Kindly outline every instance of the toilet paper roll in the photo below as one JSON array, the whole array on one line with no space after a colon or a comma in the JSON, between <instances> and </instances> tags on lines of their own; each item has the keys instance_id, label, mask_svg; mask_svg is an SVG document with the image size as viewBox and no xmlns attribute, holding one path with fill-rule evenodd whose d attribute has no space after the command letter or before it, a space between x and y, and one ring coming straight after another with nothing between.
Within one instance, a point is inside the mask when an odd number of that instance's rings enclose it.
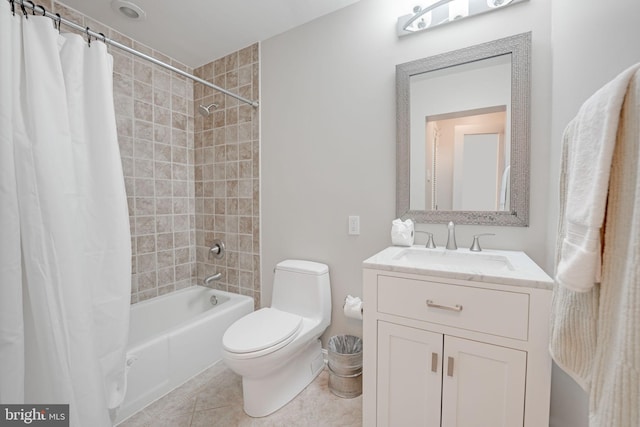
<instances>
[{"instance_id":1,"label":"toilet paper roll","mask_svg":"<svg viewBox=\"0 0 640 427\"><path fill-rule=\"evenodd\" d=\"M408 219L404 222L400 219L396 219L392 221L391 238L393 246L412 246L414 242L414 224L412 220Z\"/></svg>"},{"instance_id":2,"label":"toilet paper roll","mask_svg":"<svg viewBox=\"0 0 640 427\"><path fill-rule=\"evenodd\" d=\"M363 320L363 304L362 300L358 297L354 297L350 295L348 295L345 300L345 303L343 307L344 315L348 318Z\"/></svg>"}]
</instances>

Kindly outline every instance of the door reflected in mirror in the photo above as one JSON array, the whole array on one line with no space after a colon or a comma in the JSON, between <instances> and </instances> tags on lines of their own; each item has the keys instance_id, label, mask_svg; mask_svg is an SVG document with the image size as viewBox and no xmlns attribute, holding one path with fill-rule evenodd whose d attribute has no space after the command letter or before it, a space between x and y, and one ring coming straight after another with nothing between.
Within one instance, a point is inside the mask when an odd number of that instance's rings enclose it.
<instances>
[{"instance_id":1,"label":"door reflected in mirror","mask_svg":"<svg viewBox=\"0 0 640 427\"><path fill-rule=\"evenodd\" d=\"M508 183L510 164L510 147L505 133L506 125L506 105L475 110L425 117L425 147L412 147L412 151L416 150L425 151L424 165L418 165L420 158L417 154L411 185L411 210L429 210L503 211L509 209L509 188Z\"/></svg>"},{"instance_id":2,"label":"door reflected in mirror","mask_svg":"<svg viewBox=\"0 0 640 427\"><path fill-rule=\"evenodd\" d=\"M511 102L511 55L507 54L454 66L410 76L411 145L410 150L410 206L411 210L441 210L500 211L499 195L500 179L510 159L508 146L510 142L508 122ZM485 135L490 133L497 134L493 139Z\"/></svg>"}]
</instances>

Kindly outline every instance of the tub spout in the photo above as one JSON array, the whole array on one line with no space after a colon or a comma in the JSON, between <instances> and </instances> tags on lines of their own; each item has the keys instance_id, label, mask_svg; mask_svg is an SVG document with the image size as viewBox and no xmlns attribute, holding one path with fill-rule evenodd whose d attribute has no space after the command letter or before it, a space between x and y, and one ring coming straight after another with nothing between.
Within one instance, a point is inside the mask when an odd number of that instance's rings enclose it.
<instances>
[{"instance_id":1,"label":"tub spout","mask_svg":"<svg viewBox=\"0 0 640 427\"><path fill-rule=\"evenodd\" d=\"M220 272L217 273L209 276L204 279L204 284L207 285L214 281L220 280L222 276L222 273Z\"/></svg>"}]
</instances>

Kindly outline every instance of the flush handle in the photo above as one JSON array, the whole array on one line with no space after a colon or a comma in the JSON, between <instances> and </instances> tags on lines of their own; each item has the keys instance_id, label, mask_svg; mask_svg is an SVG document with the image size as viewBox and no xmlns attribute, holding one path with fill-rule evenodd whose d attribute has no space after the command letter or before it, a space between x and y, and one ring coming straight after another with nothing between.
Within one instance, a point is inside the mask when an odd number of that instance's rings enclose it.
<instances>
[{"instance_id":1,"label":"flush handle","mask_svg":"<svg viewBox=\"0 0 640 427\"><path fill-rule=\"evenodd\" d=\"M431 308L435 308L440 309L454 311L459 312L463 310L463 306L461 305L455 304L457 305L453 306L442 305L434 303L434 301L430 300L426 300L426 305Z\"/></svg>"}]
</instances>

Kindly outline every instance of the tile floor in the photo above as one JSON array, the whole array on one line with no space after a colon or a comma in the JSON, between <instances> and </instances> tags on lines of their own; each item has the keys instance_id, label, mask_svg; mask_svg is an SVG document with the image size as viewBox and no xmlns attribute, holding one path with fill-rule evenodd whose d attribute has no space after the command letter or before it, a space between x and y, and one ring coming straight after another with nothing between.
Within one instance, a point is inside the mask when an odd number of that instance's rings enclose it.
<instances>
[{"instance_id":1,"label":"tile floor","mask_svg":"<svg viewBox=\"0 0 640 427\"><path fill-rule=\"evenodd\" d=\"M361 427L362 396L351 399L344 399L336 396L328 389L328 373L326 369L305 389L291 402L269 416L262 418L251 418L242 411L242 394L241 377L229 370L224 364L220 362L188 382L121 423L118 427L204 427L267 426L290 427L298 426L329 427Z\"/></svg>"}]
</instances>

